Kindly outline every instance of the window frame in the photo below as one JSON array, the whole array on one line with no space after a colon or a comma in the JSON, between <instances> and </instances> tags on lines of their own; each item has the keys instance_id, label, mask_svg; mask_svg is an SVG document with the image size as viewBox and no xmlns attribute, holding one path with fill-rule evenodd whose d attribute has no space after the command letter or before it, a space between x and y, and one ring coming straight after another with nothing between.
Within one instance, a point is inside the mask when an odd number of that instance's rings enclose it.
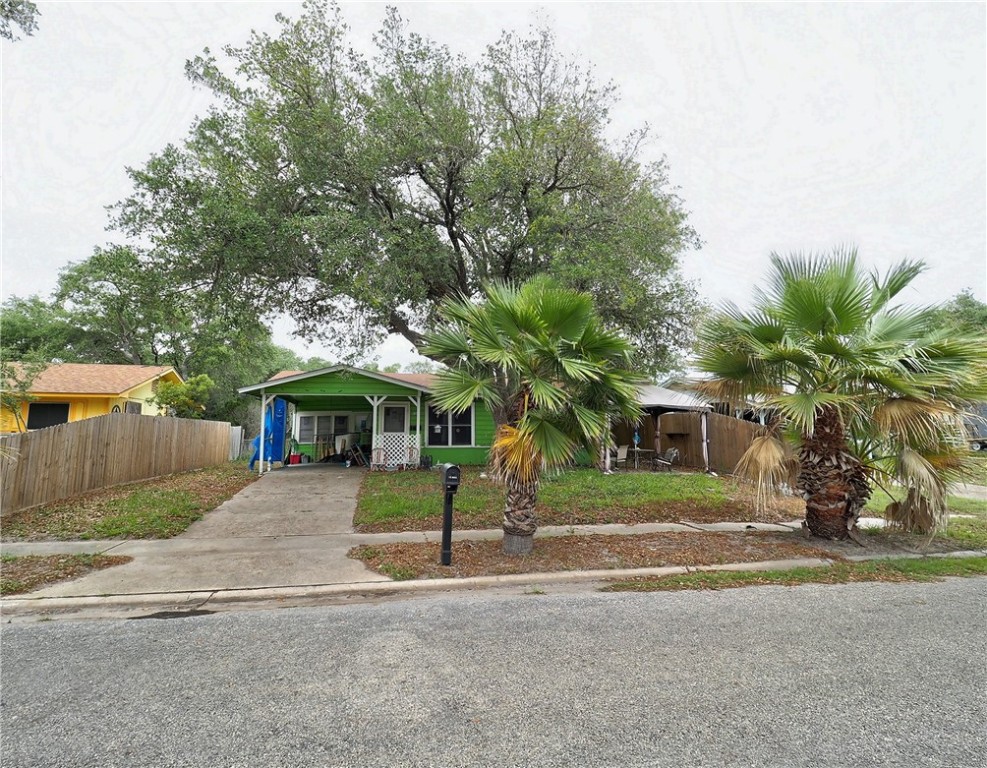
<instances>
[{"instance_id":1,"label":"window frame","mask_svg":"<svg viewBox=\"0 0 987 768\"><path fill-rule=\"evenodd\" d=\"M353 428L359 425L359 417L364 412L346 411L304 411L296 410L293 420L292 436L300 445L311 445L315 443L315 437L319 436L318 427L318 418L328 418L333 431L329 433L334 436L341 435L359 434L360 430ZM302 417L310 417L315 419L311 440L302 440L301 429L301 421ZM335 433L335 420L340 417L347 417L347 431L343 433Z\"/></svg>"},{"instance_id":2,"label":"window frame","mask_svg":"<svg viewBox=\"0 0 987 768\"><path fill-rule=\"evenodd\" d=\"M470 420L469 424L470 430L470 443L456 444L452 443L454 426L462 428L464 424L456 425L452 424L453 412L449 410L441 412L435 402L424 403L426 414L424 428L426 435L425 448L444 448L455 449L476 447L476 406L475 402L469 407ZM433 408L436 412L436 415L445 418L446 442L437 444L431 442L433 424L431 419Z\"/></svg>"},{"instance_id":3,"label":"window frame","mask_svg":"<svg viewBox=\"0 0 987 768\"><path fill-rule=\"evenodd\" d=\"M49 428L70 422L71 412L71 402L66 402L33 401L28 403L27 416L24 423L27 430L33 430ZM61 407L65 407L65 420L41 426L31 426L31 411L33 406L38 406L42 408Z\"/></svg>"}]
</instances>

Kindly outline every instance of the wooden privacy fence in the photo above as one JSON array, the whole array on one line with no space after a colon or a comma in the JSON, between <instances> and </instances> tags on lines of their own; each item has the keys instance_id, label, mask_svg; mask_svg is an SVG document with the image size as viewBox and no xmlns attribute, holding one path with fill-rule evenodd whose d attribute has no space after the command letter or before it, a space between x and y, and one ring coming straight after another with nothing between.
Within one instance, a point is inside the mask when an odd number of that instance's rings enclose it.
<instances>
[{"instance_id":1,"label":"wooden privacy fence","mask_svg":"<svg viewBox=\"0 0 987 768\"><path fill-rule=\"evenodd\" d=\"M733 473L737 463L761 428L758 424L710 412L679 412L662 414L659 418L660 442L662 452L674 446L679 450L682 464L692 467L707 468L707 461L703 449L704 427L703 422L705 418L705 434L708 456L708 468L719 473Z\"/></svg>"},{"instance_id":2,"label":"wooden privacy fence","mask_svg":"<svg viewBox=\"0 0 987 768\"><path fill-rule=\"evenodd\" d=\"M230 455L230 423L203 421L120 413L102 416L8 437L0 441L0 504L0 513L4 514L69 497L94 489L225 463Z\"/></svg>"}]
</instances>

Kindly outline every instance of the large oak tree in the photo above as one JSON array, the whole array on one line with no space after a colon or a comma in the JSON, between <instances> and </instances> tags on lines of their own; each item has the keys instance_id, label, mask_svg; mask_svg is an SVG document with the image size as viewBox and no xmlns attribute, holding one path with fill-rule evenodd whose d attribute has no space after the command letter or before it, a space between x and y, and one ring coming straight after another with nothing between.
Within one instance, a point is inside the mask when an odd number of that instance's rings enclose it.
<instances>
[{"instance_id":1,"label":"large oak tree","mask_svg":"<svg viewBox=\"0 0 987 768\"><path fill-rule=\"evenodd\" d=\"M678 257L699 242L668 180L664 162L643 163L646 127L615 141L609 117L616 91L558 53L551 33L540 29L525 37L506 32L475 61L454 55L445 47L408 31L395 10L388 11L369 60L353 51L339 9L311 1L297 20L280 16L278 34L254 33L243 47L227 47L219 59L207 51L187 64L188 76L215 94L215 105L180 146L169 146L131 173L134 191L115 208L115 226L142 247L141 258L180 288L190 286L221 299L228 310L255 314L290 312L303 335L333 340L358 357L387 333L400 333L416 345L436 317L437 308L449 297L477 297L488 279L523 281L538 273L550 273L560 284L590 293L604 321L636 344L642 371L665 370L689 343L697 297L678 273Z\"/></svg>"}]
</instances>

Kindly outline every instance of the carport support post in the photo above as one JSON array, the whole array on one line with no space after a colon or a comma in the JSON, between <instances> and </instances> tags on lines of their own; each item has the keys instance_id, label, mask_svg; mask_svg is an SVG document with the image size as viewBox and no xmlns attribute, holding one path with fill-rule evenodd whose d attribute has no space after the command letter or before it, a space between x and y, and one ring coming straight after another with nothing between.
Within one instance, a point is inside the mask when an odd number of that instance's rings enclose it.
<instances>
[{"instance_id":1,"label":"carport support post","mask_svg":"<svg viewBox=\"0 0 987 768\"><path fill-rule=\"evenodd\" d=\"M265 391L261 389L260 414L259 459L258 474L262 476L264 472L265 444L265 425L266 399Z\"/></svg>"},{"instance_id":2,"label":"carport support post","mask_svg":"<svg viewBox=\"0 0 987 768\"><path fill-rule=\"evenodd\" d=\"M417 454L419 458L419 467L421 460L421 448L422 444L421 439L421 392L415 397L413 398L409 396L409 399L415 404L416 412L416 444L415 446Z\"/></svg>"},{"instance_id":3,"label":"carport support post","mask_svg":"<svg viewBox=\"0 0 987 768\"><path fill-rule=\"evenodd\" d=\"M364 395L365 399L372 405L372 440L370 464L372 469L375 464L376 449L379 447L378 424L378 406L386 400L386 396L378 396Z\"/></svg>"}]
</instances>

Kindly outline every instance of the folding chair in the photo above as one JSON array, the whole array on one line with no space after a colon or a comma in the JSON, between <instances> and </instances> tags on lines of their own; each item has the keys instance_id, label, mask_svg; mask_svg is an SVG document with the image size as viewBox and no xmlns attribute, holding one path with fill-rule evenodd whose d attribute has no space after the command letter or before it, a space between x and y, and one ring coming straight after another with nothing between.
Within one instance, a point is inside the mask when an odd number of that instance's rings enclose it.
<instances>
[{"instance_id":1,"label":"folding chair","mask_svg":"<svg viewBox=\"0 0 987 768\"><path fill-rule=\"evenodd\" d=\"M656 454L652 461L652 471L670 471L673 464L678 462L680 454L677 448L671 447L664 454L660 455Z\"/></svg>"}]
</instances>

